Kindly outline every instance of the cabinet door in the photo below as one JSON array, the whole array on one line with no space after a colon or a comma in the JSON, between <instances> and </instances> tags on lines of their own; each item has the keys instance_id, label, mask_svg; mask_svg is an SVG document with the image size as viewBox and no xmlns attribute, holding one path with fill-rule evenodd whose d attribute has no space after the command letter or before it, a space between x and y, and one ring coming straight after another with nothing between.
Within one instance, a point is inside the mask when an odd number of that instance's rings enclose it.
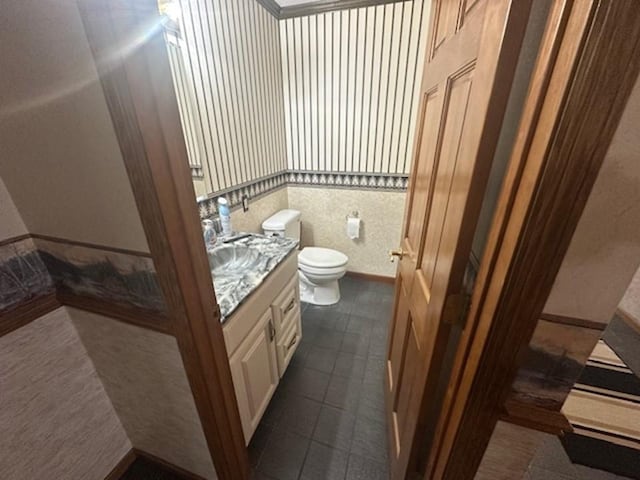
<instances>
[{"instance_id":1,"label":"cabinet door","mask_svg":"<svg viewBox=\"0 0 640 480\"><path fill-rule=\"evenodd\" d=\"M269 309L242 343L230 359L230 366L246 443L248 444L277 386L279 379L276 354L275 331L272 319L271 310Z\"/></svg>"}]
</instances>

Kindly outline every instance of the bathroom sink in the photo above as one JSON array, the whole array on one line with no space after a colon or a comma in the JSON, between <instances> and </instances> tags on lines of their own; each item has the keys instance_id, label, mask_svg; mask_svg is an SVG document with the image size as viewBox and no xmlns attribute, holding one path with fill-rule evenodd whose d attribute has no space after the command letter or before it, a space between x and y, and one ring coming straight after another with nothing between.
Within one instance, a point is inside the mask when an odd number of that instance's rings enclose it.
<instances>
[{"instance_id":1,"label":"bathroom sink","mask_svg":"<svg viewBox=\"0 0 640 480\"><path fill-rule=\"evenodd\" d=\"M221 275L227 275L239 273L243 273L257 264L259 259L259 250L240 244L232 244L230 245L222 245L209 250L208 254L211 271L214 276Z\"/></svg>"}]
</instances>

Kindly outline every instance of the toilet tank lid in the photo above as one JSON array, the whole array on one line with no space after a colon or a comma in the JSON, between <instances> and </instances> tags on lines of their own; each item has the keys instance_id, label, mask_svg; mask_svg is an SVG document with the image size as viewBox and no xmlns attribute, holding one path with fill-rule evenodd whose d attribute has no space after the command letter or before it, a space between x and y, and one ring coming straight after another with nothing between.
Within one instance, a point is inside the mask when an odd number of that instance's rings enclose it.
<instances>
[{"instance_id":1,"label":"toilet tank lid","mask_svg":"<svg viewBox=\"0 0 640 480\"><path fill-rule=\"evenodd\" d=\"M287 226L294 222L299 221L300 217L300 211L291 209L284 209L279 211L264 221L262 225L263 230L267 230L271 231L276 230L285 230Z\"/></svg>"}]
</instances>

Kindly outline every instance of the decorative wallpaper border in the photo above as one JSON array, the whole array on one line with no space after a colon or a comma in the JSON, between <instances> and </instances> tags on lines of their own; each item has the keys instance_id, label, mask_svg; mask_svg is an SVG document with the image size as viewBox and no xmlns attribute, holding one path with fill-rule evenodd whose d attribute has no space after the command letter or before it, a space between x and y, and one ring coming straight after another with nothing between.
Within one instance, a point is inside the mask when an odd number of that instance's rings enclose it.
<instances>
[{"instance_id":1,"label":"decorative wallpaper border","mask_svg":"<svg viewBox=\"0 0 640 480\"><path fill-rule=\"evenodd\" d=\"M303 186L323 188L332 188L403 192L407 190L409 178L403 174L392 174L341 172L326 172L295 170L289 170L217 192L214 196L198 201L199 212L202 219L217 215L217 198L226 197L229 201L232 209L242 206L243 197L254 199L286 186Z\"/></svg>"},{"instance_id":2,"label":"decorative wallpaper border","mask_svg":"<svg viewBox=\"0 0 640 480\"><path fill-rule=\"evenodd\" d=\"M54 296L62 303L74 306L79 304L90 310L100 309L101 313L161 331L167 330L168 312L152 260L147 254L89 245L61 239L43 238L34 235L26 237L19 237L0 245L0 320L9 321L16 310Z\"/></svg>"}]
</instances>

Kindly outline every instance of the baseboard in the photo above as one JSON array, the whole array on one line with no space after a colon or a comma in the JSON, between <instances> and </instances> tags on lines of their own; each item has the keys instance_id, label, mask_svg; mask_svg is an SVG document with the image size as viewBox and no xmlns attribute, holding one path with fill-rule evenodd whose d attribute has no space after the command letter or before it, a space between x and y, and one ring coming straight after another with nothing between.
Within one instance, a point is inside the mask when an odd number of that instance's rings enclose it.
<instances>
[{"instance_id":1,"label":"baseboard","mask_svg":"<svg viewBox=\"0 0 640 480\"><path fill-rule=\"evenodd\" d=\"M136 455L133 449L130 449L125 455L118 463L110 472L105 478L105 480L119 480L133 463L136 459Z\"/></svg>"},{"instance_id":2,"label":"baseboard","mask_svg":"<svg viewBox=\"0 0 640 480\"><path fill-rule=\"evenodd\" d=\"M0 313L0 336L5 335L25 325L62 306L54 292L25 302L14 308L5 312Z\"/></svg>"},{"instance_id":3,"label":"baseboard","mask_svg":"<svg viewBox=\"0 0 640 480\"><path fill-rule=\"evenodd\" d=\"M358 272L346 271L346 275L350 277L357 278L370 281L374 281L392 284L396 283L395 282L395 277L384 276L382 275L370 274Z\"/></svg>"},{"instance_id":4,"label":"baseboard","mask_svg":"<svg viewBox=\"0 0 640 480\"><path fill-rule=\"evenodd\" d=\"M186 480L207 480L202 477L198 475L188 471L169 462L154 455L144 451L135 448L131 451L133 451L136 457L140 457L145 459L160 466L169 471L175 475Z\"/></svg>"}]
</instances>

